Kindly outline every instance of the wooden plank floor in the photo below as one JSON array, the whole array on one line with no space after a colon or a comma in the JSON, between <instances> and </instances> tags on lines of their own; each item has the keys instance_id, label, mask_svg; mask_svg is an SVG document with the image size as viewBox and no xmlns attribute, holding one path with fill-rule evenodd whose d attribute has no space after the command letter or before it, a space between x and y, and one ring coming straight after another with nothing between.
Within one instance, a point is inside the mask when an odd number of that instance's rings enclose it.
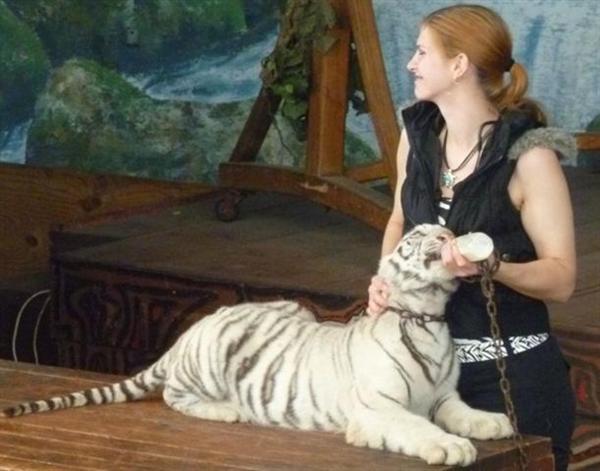
<instances>
[{"instance_id":1,"label":"wooden plank floor","mask_svg":"<svg viewBox=\"0 0 600 471\"><path fill-rule=\"evenodd\" d=\"M303 432L244 424L225 424L186 417L168 408L158 396L139 402L106 406L94 406L8 419L0 417L0 469L23 470L204 470L268 470L311 471L358 470L403 471L456 469L448 466L427 467L422 461L392 453L353 447L345 444L342 435L319 432ZM40 367L0 360L0 408L19 401L73 391L114 381L118 377L52 367ZM491 470L513 469L516 453L509 439L492 442L475 442L479 453L478 464L465 469ZM532 462L540 462L540 469L549 452L549 442L544 439L526 437L526 448Z\"/></svg>"},{"instance_id":2,"label":"wooden plank floor","mask_svg":"<svg viewBox=\"0 0 600 471\"><path fill-rule=\"evenodd\" d=\"M147 215L140 215L112 223L69 229L55 237L63 244L66 237L71 239L70 245L77 246L77 239L92 240L97 237L103 244L59 254L61 261L88 263L122 269L178 276L188 279L208 279L218 281L234 281L257 286L270 286L360 297L365 295L369 280L377 266L380 250L380 232L360 222L311 202L294 197L264 193L258 193L248 197L242 204L241 217L234 222L224 223L215 219L212 199Z\"/></svg>"}]
</instances>

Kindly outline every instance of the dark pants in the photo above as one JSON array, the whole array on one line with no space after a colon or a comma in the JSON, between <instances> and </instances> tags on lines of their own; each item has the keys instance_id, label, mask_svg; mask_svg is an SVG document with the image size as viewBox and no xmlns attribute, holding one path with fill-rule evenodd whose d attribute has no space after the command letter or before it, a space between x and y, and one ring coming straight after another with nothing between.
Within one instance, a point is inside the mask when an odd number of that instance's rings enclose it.
<instances>
[{"instance_id":1,"label":"dark pants","mask_svg":"<svg viewBox=\"0 0 600 471\"><path fill-rule=\"evenodd\" d=\"M519 431L523 434L551 437L556 469L562 471L567 469L570 450L570 442L574 427L575 401L568 375L568 367L554 338L551 338L544 343L528 351L507 357L507 374L511 387L511 394L517 416ZM462 399L472 407L489 411L505 412L504 400L498 384L499 376L495 361L488 361L462 364L458 389Z\"/></svg>"}]
</instances>

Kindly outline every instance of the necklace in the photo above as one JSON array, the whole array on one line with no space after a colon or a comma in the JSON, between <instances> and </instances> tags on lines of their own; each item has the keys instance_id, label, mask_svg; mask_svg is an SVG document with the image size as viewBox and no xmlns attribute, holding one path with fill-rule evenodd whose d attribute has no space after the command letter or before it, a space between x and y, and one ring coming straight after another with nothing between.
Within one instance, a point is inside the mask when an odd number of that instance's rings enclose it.
<instances>
[{"instance_id":1,"label":"necklace","mask_svg":"<svg viewBox=\"0 0 600 471\"><path fill-rule=\"evenodd\" d=\"M456 182L456 177L454 173L459 171L466 166L475 155L480 156L483 145L493 129L493 128L483 135L482 136L484 128L491 124L495 124L495 121L489 121L482 124L480 128L478 140L473 148L469 152L458 166L453 169L450 166L447 159L446 148L448 134L448 130L446 129L442 146L442 157L446 168L442 173L440 179L440 185L445 188L452 189Z\"/></svg>"},{"instance_id":2,"label":"necklace","mask_svg":"<svg viewBox=\"0 0 600 471\"><path fill-rule=\"evenodd\" d=\"M444 138L442 148L442 154L444 163L446 167L441 176L440 183L443 187L450 189L454 187L456 180L454 173L459 171L468 164L475 154L478 154L480 149L481 140L478 140L474 147L469 152L456 168L451 168L447 159L446 148L448 133L447 129Z\"/></svg>"}]
</instances>

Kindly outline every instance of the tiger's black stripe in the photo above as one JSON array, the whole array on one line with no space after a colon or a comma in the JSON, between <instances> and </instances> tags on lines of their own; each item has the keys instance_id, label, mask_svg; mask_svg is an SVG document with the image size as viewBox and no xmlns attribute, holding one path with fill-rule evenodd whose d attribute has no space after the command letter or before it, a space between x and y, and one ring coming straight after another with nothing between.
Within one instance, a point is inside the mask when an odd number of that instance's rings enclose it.
<instances>
[{"instance_id":1,"label":"tiger's black stripe","mask_svg":"<svg viewBox=\"0 0 600 471\"><path fill-rule=\"evenodd\" d=\"M129 389L129 386L130 382L128 381L123 381L117 385L122 393L124 394L128 402L129 401L134 400L136 396L134 392Z\"/></svg>"},{"instance_id":2,"label":"tiger's black stripe","mask_svg":"<svg viewBox=\"0 0 600 471\"><path fill-rule=\"evenodd\" d=\"M191 359L189 357L185 357L181 364L181 368L175 371L175 376L181 384L186 385L192 389L194 388L200 392L200 394L209 399L218 400L219 396L215 395L207 389L202 379L202 375L196 374L192 371L192 366L190 363ZM181 374L185 375L182 378Z\"/></svg>"},{"instance_id":3,"label":"tiger's black stripe","mask_svg":"<svg viewBox=\"0 0 600 471\"><path fill-rule=\"evenodd\" d=\"M361 396L359 391L357 389L356 394L356 396L360 404L367 409L373 411L376 409L370 405L366 402L364 400Z\"/></svg>"},{"instance_id":4,"label":"tiger's black stripe","mask_svg":"<svg viewBox=\"0 0 600 471\"><path fill-rule=\"evenodd\" d=\"M448 363L445 373L439 382L445 382L453 371L456 359L456 355L454 353L454 347L453 342L449 341L445 352L444 357L447 360L444 362Z\"/></svg>"},{"instance_id":5,"label":"tiger's black stripe","mask_svg":"<svg viewBox=\"0 0 600 471\"><path fill-rule=\"evenodd\" d=\"M318 403L317 404L316 396L313 385L313 378L312 371L309 371L308 385L309 395L312 404L316 411L320 413L322 411L321 410Z\"/></svg>"},{"instance_id":6,"label":"tiger's black stripe","mask_svg":"<svg viewBox=\"0 0 600 471\"><path fill-rule=\"evenodd\" d=\"M407 332L404 320L400 319L399 324L401 335L401 340L407 349L413 359L421 368L425 377L431 385L435 384L428 365L424 363L429 361L429 363L439 367L439 364L429 357L421 353L414 344L411 337Z\"/></svg>"},{"instance_id":7,"label":"tiger's black stripe","mask_svg":"<svg viewBox=\"0 0 600 471\"><path fill-rule=\"evenodd\" d=\"M341 429L343 428L342 424L335 420L333 416L328 412L326 415L328 422L337 428Z\"/></svg>"},{"instance_id":8,"label":"tiger's black stripe","mask_svg":"<svg viewBox=\"0 0 600 471\"><path fill-rule=\"evenodd\" d=\"M297 397L298 387L299 370L296 368L289 381L286 408L284 415L284 419L289 423L297 426L300 422L293 406ZM297 347L295 355L292 360L296 365L298 362L298 358L301 357L304 351L305 347L312 338L308 335L304 335L309 326L308 324L303 324L299 330L296 338L303 338L302 342Z\"/></svg>"},{"instance_id":9,"label":"tiger's black stripe","mask_svg":"<svg viewBox=\"0 0 600 471\"><path fill-rule=\"evenodd\" d=\"M272 336L265 340L263 342L261 346L252 356L244 358L241 365L236 372L235 378L236 380L236 391L239 398L241 393L241 383L244 379L260 360L261 353L289 327L288 323L278 330ZM249 393L253 386L251 382L248 386L248 390L246 396L253 399L253 395ZM286 318L278 318L276 322L273 323L270 330L281 322ZM253 413L256 415L256 409L253 400L250 404Z\"/></svg>"},{"instance_id":10,"label":"tiger's black stripe","mask_svg":"<svg viewBox=\"0 0 600 471\"><path fill-rule=\"evenodd\" d=\"M320 431L324 431L324 427L313 415L312 420L313 429Z\"/></svg>"},{"instance_id":11,"label":"tiger's black stripe","mask_svg":"<svg viewBox=\"0 0 600 471\"><path fill-rule=\"evenodd\" d=\"M381 391L377 391L377 394L384 398L404 407L407 405L401 401Z\"/></svg>"},{"instance_id":12,"label":"tiger's black stripe","mask_svg":"<svg viewBox=\"0 0 600 471\"><path fill-rule=\"evenodd\" d=\"M409 401L412 400L412 389L410 385L414 378L408 373L403 365L398 362L398 361L379 340L375 338L375 341L383 351L393 363L400 377L401 377L405 384Z\"/></svg>"},{"instance_id":13,"label":"tiger's black stripe","mask_svg":"<svg viewBox=\"0 0 600 471\"><path fill-rule=\"evenodd\" d=\"M437 414L442 405L446 402L452 397L450 396L445 396L441 398L440 398L434 403L430 409L429 414L430 418L433 420Z\"/></svg>"},{"instance_id":14,"label":"tiger's black stripe","mask_svg":"<svg viewBox=\"0 0 600 471\"><path fill-rule=\"evenodd\" d=\"M246 403L249 405L252 412L256 417L257 413L257 412L254 401L254 397L252 393L252 388L251 386L247 388L246 395Z\"/></svg>"},{"instance_id":15,"label":"tiger's black stripe","mask_svg":"<svg viewBox=\"0 0 600 471\"><path fill-rule=\"evenodd\" d=\"M261 397L261 404L264 410L265 416L268 421L272 421L272 420L269 414L269 410L268 406L271 402L273 398L273 392L275 388L275 378L280 369L283 362L283 355L278 355L269 365L264 376L262 381L260 399Z\"/></svg>"},{"instance_id":16,"label":"tiger's black stripe","mask_svg":"<svg viewBox=\"0 0 600 471\"><path fill-rule=\"evenodd\" d=\"M288 386L288 390L286 407L285 412L283 417L286 422L291 425L298 425L300 421L298 417L294 408L294 403L297 397L298 389L298 370L295 370L290 380Z\"/></svg>"}]
</instances>

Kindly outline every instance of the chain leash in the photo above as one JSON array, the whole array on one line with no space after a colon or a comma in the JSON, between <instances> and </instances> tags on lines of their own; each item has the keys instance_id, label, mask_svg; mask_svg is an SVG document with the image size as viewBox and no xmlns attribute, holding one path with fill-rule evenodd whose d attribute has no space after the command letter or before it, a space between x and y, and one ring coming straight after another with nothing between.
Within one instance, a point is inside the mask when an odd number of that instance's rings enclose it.
<instances>
[{"instance_id":1,"label":"chain leash","mask_svg":"<svg viewBox=\"0 0 600 471\"><path fill-rule=\"evenodd\" d=\"M496 354L496 365L500 375L499 385L503 396L507 415L513 428L513 433L512 438L513 442L518 449L520 467L521 471L527 471L529 468L528 458L524 448L524 441L522 436L518 429L516 411L511 396L511 386L506 373L506 363L503 352L501 347L502 341L499 324L497 318L497 306L494 299L495 289L492 274L497 270L498 260L496 256L496 262L491 266L487 261L481 262L481 274L480 283L482 292L486 299L486 307L487 313L490 319L490 328Z\"/></svg>"}]
</instances>

